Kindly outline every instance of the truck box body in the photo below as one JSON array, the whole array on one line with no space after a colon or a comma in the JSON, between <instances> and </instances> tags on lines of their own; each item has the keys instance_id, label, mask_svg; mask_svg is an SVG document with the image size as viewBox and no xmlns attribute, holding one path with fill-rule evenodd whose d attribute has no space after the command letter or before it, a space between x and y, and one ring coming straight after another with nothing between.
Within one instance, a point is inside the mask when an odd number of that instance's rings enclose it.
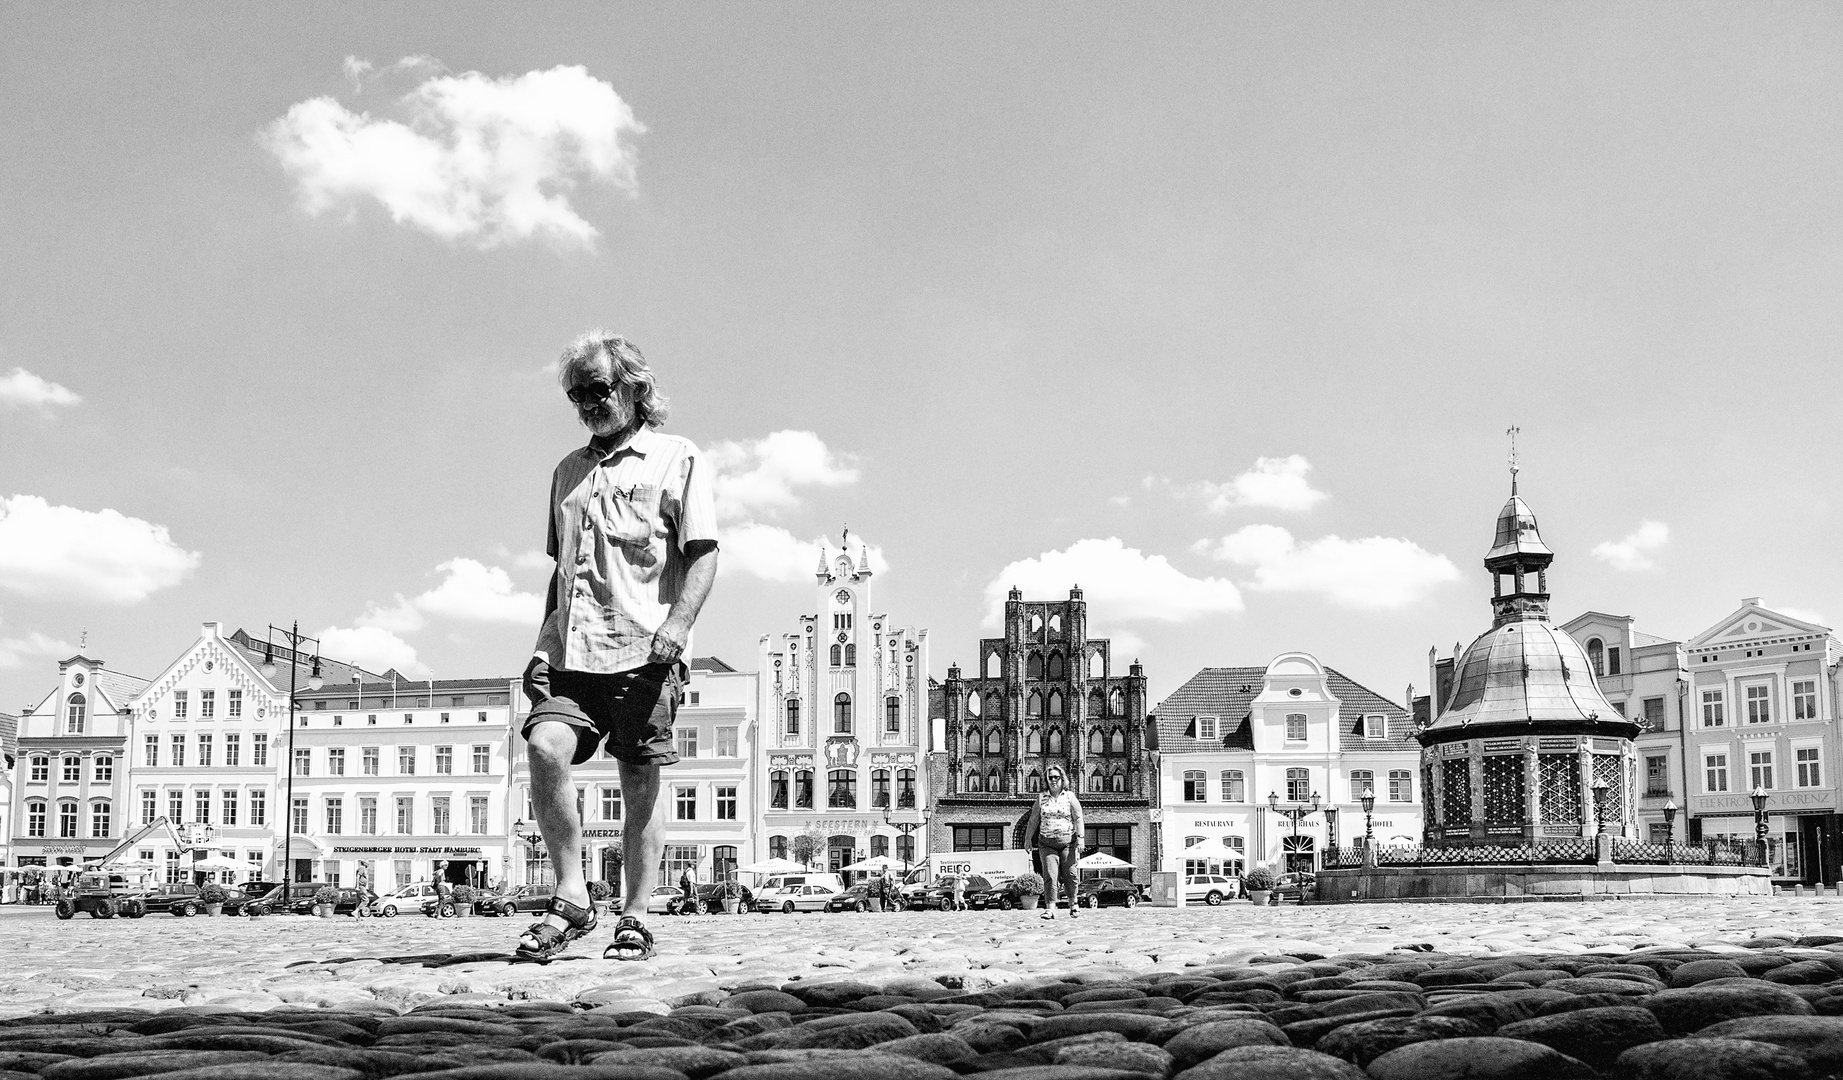
<instances>
[{"instance_id":1,"label":"truck box body","mask_svg":"<svg viewBox=\"0 0 1843 1080\"><path fill-rule=\"evenodd\" d=\"M1033 870L1031 853L1023 849L930 853L910 873L900 890L905 896L920 892L949 875L982 875L996 884L1008 881Z\"/></svg>"}]
</instances>

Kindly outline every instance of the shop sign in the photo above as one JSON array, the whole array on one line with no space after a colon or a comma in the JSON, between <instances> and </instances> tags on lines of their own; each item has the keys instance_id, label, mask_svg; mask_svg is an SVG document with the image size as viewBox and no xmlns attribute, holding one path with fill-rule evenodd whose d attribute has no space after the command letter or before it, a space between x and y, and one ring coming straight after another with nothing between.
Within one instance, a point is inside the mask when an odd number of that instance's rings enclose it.
<instances>
[{"instance_id":1,"label":"shop sign","mask_svg":"<svg viewBox=\"0 0 1843 1080\"><path fill-rule=\"evenodd\" d=\"M349 846L340 845L332 847L335 854L430 854L453 855L480 855L483 851L478 847L454 846Z\"/></svg>"},{"instance_id":2,"label":"shop sign","mask_svg":"<svg viewBox=\"0 0 1843 1080\"><path fill-rule=\"evenodd\" d=\"M1837 792L1833 790L1777 792L1769 794L1766 806L1767 814L1833 810L1838 806ZM1753 811L1751 799L1747 794L1697 795L1689 797L1689 811L1694 814L1723 815L1751 815Z\"/></svg>"},{"instance_id":3,"label":"shop sign","mask_svg":"<svg viewBox=\"0 0 1843 1080\"><path fill-rule=\"evenodd\" d=\"M581 831L584 838L615 838L623 835L623 830L618 828L585 828Z\"/></svg>"}]
</instances>

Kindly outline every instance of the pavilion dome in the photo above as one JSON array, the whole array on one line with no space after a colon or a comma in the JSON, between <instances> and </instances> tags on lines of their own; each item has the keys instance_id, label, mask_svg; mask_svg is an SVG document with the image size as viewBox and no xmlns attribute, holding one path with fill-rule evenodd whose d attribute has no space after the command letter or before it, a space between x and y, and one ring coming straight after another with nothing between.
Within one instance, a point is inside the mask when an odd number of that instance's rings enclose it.
<instances>
[{"instance_id":1,"label":"pavilion dome","mask_svg":"<svg viewBox=\"0 0 1843 1080\"><path fill-rule=\"evenodd\" d=\"M1490 734L1592 734L1630 739L1638 733L1638 724L1620 715L1597 687L1587 657L1578 642L1546 620L1531 618L1504 623L1479 636L1465 651L1455 666L1454 691L1435 721L1420 734L1424 745Z\"/></svg>"},{"instance_id":2,"label":"pavilion dome","mask_svg":"<svg viewBox=\"0 0 1843 1080\"><path fill-rule=\"evenodd\" d=\"M1541 538L1534 512L1514 490L1497 517L1493 546L1485 558L1488 566L1509 556L1552 558L1554 553Z\"/></svg>"}]
</instances>

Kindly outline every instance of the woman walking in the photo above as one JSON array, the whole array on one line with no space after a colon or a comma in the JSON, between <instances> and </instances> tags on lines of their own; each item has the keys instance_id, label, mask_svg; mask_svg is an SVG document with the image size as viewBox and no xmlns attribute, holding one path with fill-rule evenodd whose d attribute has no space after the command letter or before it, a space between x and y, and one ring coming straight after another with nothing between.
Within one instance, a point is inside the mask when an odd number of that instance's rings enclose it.
<instances>
[{"instance_id":1,"label":"woman walking","mask_svg":"<svg viewBox=\"0 0 1843 1080\"><path fill-rule=\"evenodd\" d=\"M1075 862L1079 856L1079 839L1083 834L1083 810L1074 793L1068 789L1065 775L1060 768L1052 767L1047 774L1047 791L1038 795L1025 830L1026 837L1034 836L1046 884L1045 905L1040 918L1054 920L1060 886L1067 893L1070 903L1070 918L1079 917Z\"/></svg>"}]
</instances>

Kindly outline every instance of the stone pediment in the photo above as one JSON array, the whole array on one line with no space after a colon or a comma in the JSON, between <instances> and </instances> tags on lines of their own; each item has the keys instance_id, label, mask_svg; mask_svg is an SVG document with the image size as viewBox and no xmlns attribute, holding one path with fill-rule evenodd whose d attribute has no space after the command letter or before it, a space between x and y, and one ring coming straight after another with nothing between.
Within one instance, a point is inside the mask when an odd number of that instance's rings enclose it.
<instances>
[{"instance_id":1,"label":"stone pediment","mask_svg":"<svg viewBox=\"0 0 1843 1080\"><path fill-rule=\"evenodd\" d=\"M1778 613L1757 605L1749 605L1734 613L1690 641L1687 646L1691 650L1732 646L1758 639L1827 634L1828 628Z\"/></svg>"}]
</instances>

